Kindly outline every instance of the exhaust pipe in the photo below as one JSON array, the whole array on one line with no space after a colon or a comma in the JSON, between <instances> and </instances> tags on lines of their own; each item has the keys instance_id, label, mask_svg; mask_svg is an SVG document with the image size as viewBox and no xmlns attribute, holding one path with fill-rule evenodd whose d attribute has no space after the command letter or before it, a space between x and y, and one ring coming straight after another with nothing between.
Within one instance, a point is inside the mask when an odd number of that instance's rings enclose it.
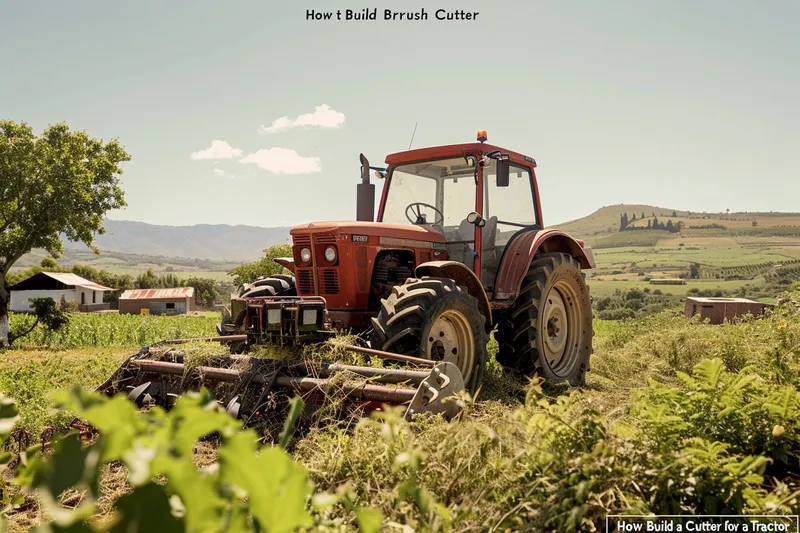
<instances>
[{"instance_id":1,"label":"exhaust pipe","mask_svg":"<svg viewBox=\"0 0 800 533\"><path fill-rule=\"evenodd\" d=\"M361 174L362 182L357 185L357 221L374 221L375 185L370 182L370 167L367 158L362 154L360 154L361 168Z\"/></svg>"}]
</instances>

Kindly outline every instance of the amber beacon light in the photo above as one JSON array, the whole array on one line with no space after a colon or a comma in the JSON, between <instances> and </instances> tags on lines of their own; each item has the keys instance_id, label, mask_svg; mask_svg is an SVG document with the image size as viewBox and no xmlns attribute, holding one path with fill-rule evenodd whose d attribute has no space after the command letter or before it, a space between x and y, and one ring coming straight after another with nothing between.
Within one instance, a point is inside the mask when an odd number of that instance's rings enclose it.
<instances>
[{"instance_id":1,"label":"amber beacon light","mask_svg":"<svg viewBox=\"0 0 800 533\"><path fill-rule=\"evenodd\" d=\"M483 143L483 142L487 141L487 134L486 130L479 130L477 134L477 139L478 141Z\"/></svg>"}]
</instances>

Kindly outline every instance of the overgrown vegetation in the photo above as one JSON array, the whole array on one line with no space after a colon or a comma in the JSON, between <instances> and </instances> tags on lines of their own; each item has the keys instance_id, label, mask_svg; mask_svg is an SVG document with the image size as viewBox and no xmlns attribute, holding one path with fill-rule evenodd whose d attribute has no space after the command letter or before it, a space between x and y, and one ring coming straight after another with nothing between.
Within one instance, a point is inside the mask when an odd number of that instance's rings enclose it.
<instances>
[{"instance_id":1,"label":"overgrown vegetation","mask_svg":"<svg viewBox=\"0 0 800 533\"><path fill-rule=\"evenodd\" d=\"M664 294L658 289L652 290L647 287L643 289L633 288L625 291L617 290L614 295L594 299L593 306L598 318L602 320L616 320L641 317L656 314L668 309L679 309L683 304L683 298L673 294Z\"/></svg>"},{"instance_id":2,"label":"overgrown vegetation","mask_svg":"<svg viewBox=\"0 0 800 533\"><path fill-rule=\"evenodd\" d=\"M403 524L418 531L594 531L608 514L660 513L665 514L796 514L800 509L800 294L794 293L766 317L716 327L665 313L633 320L596 322L595 352L586 388L579 390L525 383L505 374L492 362L476 402L469 402L460 419L451 423L427 414L406 422L390 413L354 424L315 424L286 447L298 462L293 464L269 445L258 457L248 439L225 434L227 421L215 413L200 414L213 405L196 398L183 400L184 410L165 418L161 414L135 415L129 407L91 399L74 390L68 409L106 428L92 450L106 450L111 444L132 452L103 468L98 489L80 482L88 476L60 477L59 491L75 481L85 492L57 493L47 482L59 467L58 454L22 471L44 469L38 479L45 496L5 490L13 504L6 510L12 525L56 518L59 500L95 517L89 522L98 527L121 527L144 508L142 496L153 496L148 508L181 531L196 531L199 523L219 523L234 506L226 490L239 485L245 497L257 488L231 472L230 451L269 488L276 477L256 473L268 468L311 482L296 500L284 500L286 519L302 519L306 530L352 530L369 521L388 530L391 524ZM0 366L0 390L21 394L27 388L40 393L81 382L71 371L59 372L42 357L25 363L19 358L27 352L11 350ZM181 501L206 501L207 506L189 505L178 518L165 518L167 498L176 494ZM86 354L98 379L119 359L107 354ZM237 509L256 521L276 505L252 506L252 499ZM42 418L30 417L26 402L20 400L21 428ZM219 460L219 470L195 471L188 457L205 466ZM222 433L191 446L186 442L222 427ZM64 453L77 454L74 437L56 448ZM274 502L275 493L264 488L259 501ZM165 454L175 457L175 468L157 459ZM186 436L182 436L177 420L185 420ZM31 487L31 476L17 478Z\"/></svg>"}]
</instances>

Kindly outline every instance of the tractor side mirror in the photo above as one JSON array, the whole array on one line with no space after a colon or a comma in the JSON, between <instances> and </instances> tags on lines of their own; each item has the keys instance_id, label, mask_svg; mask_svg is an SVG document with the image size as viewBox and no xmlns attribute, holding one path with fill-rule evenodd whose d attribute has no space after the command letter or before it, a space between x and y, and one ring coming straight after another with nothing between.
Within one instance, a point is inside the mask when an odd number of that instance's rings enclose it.
<instances>
[{"instance_id":1,"label":"tractor side mirror","mask_svg":"<svg viewBox=\"0 0 800 533\"><path fill-rule=\"evenodd\" d=\"M467 222L475 225L479 227L484 227L487 221L476 212L471 212L467 217Z\"/></svg>"},{"instance_id":2,"label":"tractor side mirror","mask_svg":"<svg viewBox=\"0 0 800 533\"><path fill-rule=\"evenodd\" d=\"M496 183L497 187L508 187L510 178L510 163L509 159L498 159L496 162Z\"/></svg>"}]
</instances>

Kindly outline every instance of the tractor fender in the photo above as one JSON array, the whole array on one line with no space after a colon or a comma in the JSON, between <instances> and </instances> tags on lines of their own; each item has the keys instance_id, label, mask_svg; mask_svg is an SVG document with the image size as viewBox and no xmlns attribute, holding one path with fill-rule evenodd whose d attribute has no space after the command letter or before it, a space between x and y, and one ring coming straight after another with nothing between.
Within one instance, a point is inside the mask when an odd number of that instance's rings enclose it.
<instances>
[{"instance_id":1,"label":"tractor fender","mask_svg":"<svg viewBox=\"0 0 800 533\"><path fill-rule=\"evenodd\" d=\"M479 279L472 270L462 263L454 261L434 261L422 263L415 268L415 277L420 278L424 276L438 277L451 279L458 284L466 287L468 292L478 300L479 306L487 321L487 328L492 322L491 310L488 298L482 284Z\"/></svg>"},{"instance_id":2,"label":"tractor fender","mask_svg":"<svg viewBox=\"0 0 800 533\"><path fill-rule=\"evenodd\" d=\"M590 269L596 267L591 248L584 245L583 241L574 238L561 230L532 230L521 232L515 235L507 245L502 256L493 293L493 300L498 302L515 300L519 293L523 280L526 275L535 256L539 253L551 253L558 252L570 255L579 261L581 268Z\"/></svg>"}]
</instances>

